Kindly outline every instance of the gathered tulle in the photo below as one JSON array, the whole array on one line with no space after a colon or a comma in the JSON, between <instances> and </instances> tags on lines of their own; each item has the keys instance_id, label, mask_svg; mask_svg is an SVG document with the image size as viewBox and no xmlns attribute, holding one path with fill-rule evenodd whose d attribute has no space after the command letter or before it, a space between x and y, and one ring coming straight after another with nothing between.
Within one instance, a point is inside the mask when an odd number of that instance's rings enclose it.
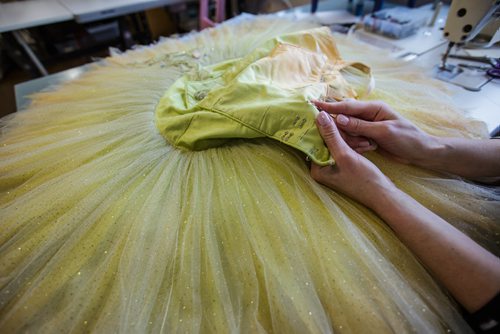
<instances>
[{"instance_id":1,"label":"gathered tulle","mask_svg":"<svg viewBox=\"0 0 500 334\"><path fill-rule=\"evenodd\" d=\"M308 333L471 332L454 301L388 228L373 212L343 195L315 183L302 153L270 139L238 140L224 146L196 152L182 151L169 146L154 125L154 110L162 95L175 80L191 68L242 56L278 34L309 28L315 24L274 17L246 18L179 39L166 39L159 44L112 56L75 81L34 96L31 107L1 120L0 148L0 333L107 332L198 332L209 333L250 332ZM377 86L368 99L383 99L428 133L479 138L486 136L484 124L466 118L452 103L441 85L421 75L417 69L390 59L377 50L339 35L336 40L344 60L361 61L372 67ZM403 190L499 256L500 197L492 191L456 177L402 165L373 153L366 155ZM361 90L365 80L352 72L350 82Z\"/></svg>"}]
</instances>

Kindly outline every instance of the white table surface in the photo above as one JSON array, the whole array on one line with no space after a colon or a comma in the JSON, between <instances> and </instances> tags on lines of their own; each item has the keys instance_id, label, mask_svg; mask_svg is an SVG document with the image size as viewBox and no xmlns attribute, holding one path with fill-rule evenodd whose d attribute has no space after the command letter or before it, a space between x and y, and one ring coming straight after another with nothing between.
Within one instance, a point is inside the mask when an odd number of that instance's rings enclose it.
<instances>
[{"instance_id":1,"label":"white table surface","mask_svg":"<svg viewBox=\"0 0 500 334\"><path fill-rule=\"evenodd\" d=\"M37 26L65 21L73 19L73 15L69 10L56 0L29 0L27 1L21 1L5 3L0 3L0 33Z\"/></svg>"},{"instance_id":2,"label":"white table surface","mask_svg":"<svg viewBox=\"0 0 500 334\"><path fill-rule=\"evenodd\" d=\"M31 94L39 92L49 90L53 87L79 78L93 66L93 63L80 66L39 78L23 82L15 85L14 89L15 93L17 111L20 111L28 107L31 102Z\"/></svg>"},{"instance_id":3,"label":"white table surface","mask_svg":"<svg viewBox=\"0 0 500 334\"><path fill-rule=\"evenodd\" d=\"M194 1L192 0L28 0L5 3L0 3L0 33L65 21L74 19L79 23L84 23L128 14L154 8L185 2Z\"/></svg>"},{"instance_id":4,"label":"white table surface","mask_svg":"<svg viewBox=\"0 0 500 334\"><path fill-rule=\"evenodd\" d=\"M449 84L452 89L452 96L455 103L466 112L468 116L478 119L485 122L490 132L500 125L500 79L493 79L487 83L477 92L468 90L461 87ZM445 52L446 44L434 49L411 61L424 69L429 76L432 76L434 67L440 63L441 55ZM469 63L469 62L451 59L447 63ZM470 62L471 64L484 66L486 64Z\"/></svg>"},{"instance_id":5,"label":"white table surface","mask_svg":"<svg viewBox=\"0 0 500 334\"><path fill-rule=\"evenodd\" d=\"M58 0L63 5L73 14L74 18L78 23L82 23L94 21L102 19L124 15L149 9L163 6L186 2L186 0L105 0Z\"/></svg>"}]
</instances>

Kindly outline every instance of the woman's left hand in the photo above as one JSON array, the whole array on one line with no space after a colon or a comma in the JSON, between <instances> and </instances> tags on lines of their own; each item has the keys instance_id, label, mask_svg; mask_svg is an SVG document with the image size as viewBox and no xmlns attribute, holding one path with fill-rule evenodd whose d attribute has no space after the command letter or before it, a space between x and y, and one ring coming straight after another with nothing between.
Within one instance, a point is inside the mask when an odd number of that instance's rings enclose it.
<instances>
[{"instance_id":1,"label":"woman's left hand","mask_svg":"<svg viewBox=\"0 0 500 334\"><path fill-rule=\"evenodd\" d=\"M396 190L395 185L370 161L355 151L345 142L332 118L326 112L321 111L316 120L317 125L325 143L336 162L334 166L320 166L313 163L311 167L311 174L314 180L332 189L337 190L375 210L378 198L388 192Z\"/></svg>"}]
</instances>

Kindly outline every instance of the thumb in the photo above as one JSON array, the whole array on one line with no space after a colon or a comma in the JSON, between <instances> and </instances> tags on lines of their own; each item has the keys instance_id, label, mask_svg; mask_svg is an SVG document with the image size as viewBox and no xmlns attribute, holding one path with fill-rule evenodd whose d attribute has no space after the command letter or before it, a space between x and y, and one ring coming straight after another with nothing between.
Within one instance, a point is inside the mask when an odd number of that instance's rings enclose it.
<instances>
[{"instance_id":1,"label":"thumb","mask_svg":"<svg viewBox=\"0 0 500 334\"><path fill-rule=\"evenodd\" d=\"M322 111L318 114L316 121L321 135L329 150L333 157L337 155L346 150L350 150L350 148L344 140L341 135L337 127L330 116L326 112Z\"/></svg>"},{"instance_id":2,"label":"thumb","mask_svg":"<svg viewBox=\"0 0 500 334\"><path fill-rule=\"evenodd\" d=\"M338 114L336 118L336 122L339 127L343 130L351 134L363 136L370 138L376 137L379 125L377 122L367 121L354 117L346 116L342 114Z\"/></svg>"}]
</instances>

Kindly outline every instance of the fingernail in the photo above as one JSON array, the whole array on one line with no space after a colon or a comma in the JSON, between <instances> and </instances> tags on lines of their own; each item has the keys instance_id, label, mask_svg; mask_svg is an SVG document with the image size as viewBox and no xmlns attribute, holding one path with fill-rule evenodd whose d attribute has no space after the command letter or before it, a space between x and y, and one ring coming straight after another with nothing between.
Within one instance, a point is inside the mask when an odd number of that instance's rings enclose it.
<instances>
[{"instance_id":1,"label":"fingernail","mask_svg":"<svg viewBox=\"0 0 500 334\"><path fill-rule=\"evenodd\" d=\"M331 120L327 113L323 111L321 111L317 117L318 121L318 123L322 126L326 126L330 121Z\"/></svg>"},{"instance_id":2,"label":"fingernail","mask_svg":"<svg viewBox=\"0 0 500 334\"><path fill-rule=\"evenodd\" d=\"M358 143L358 147L367 147L371 145L369 141L363 141Z\"/></svg>"},{"instance_id":3,"label":"fingernail","mask_svg":"<svg viewBox=\"0 0 500 334\"><path fill-rule=\"evenodd\" d=\"M348 117L345 116L341 114L339 114L338 116L337 114L336 120L338 124L343 125L347 125L349 121Z\"/></svg>"}]
</instances>

